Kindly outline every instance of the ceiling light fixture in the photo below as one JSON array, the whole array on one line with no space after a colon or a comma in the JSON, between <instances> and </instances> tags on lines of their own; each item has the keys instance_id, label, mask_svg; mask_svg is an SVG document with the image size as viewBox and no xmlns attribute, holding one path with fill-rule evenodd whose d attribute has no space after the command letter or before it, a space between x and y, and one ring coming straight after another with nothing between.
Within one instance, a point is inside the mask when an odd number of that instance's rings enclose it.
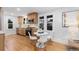
<instances>
[{"instance_id":1,"label":"ceiling light fixture","mask_svg":"<svg viewBox=\"0 0 79 59\"><path fill-rule=\"evenodd\" d=\"M28 17L24 15L24 18L26 18Z\"/></svg>"},{"instance_id":2,"label":"ceiling light fixture","mask_svg":"<svg viewBox=\"0 0 79 59\"><path fill-rule=\"evenodd\" d=\"M22 9L18 8L17 7L17 11L20 11Z\"/></svg>"}]
</instances>

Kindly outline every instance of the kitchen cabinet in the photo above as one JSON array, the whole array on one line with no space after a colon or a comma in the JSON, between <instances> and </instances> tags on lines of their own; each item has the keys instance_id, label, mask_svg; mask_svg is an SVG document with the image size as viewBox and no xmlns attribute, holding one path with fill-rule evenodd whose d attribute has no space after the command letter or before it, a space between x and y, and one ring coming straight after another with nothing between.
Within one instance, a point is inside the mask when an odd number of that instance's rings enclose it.
<instances>
[{"instance_id":1,"label":"kitchen cabinet","mask_svg":"<svg viewBox=\"0 0 79 59\"><path fill-rule=\"evenodd\" d=\"M27 29L23 28L17 28L16 31L16 33L20 35L24 35L25 37L26 33L25 30Z\"/></svg>"},{"instance_id":2,"label":"kitchen cabinet","mask_svg":"<svg viewBox=\"0 0 79 59\"><path fill-rule=\"evenodd\" d=\"M31 20L33 24L34 23L37 23L38 21L38 13L36 12L31 12L33 13L28 13L27 17L29 21L30 20Z\"/></svg>"},{"instance_id":3,"label":"kitchen cabinet","mask_svg":"<svg viewBox=\"0 0 79 59\"><path fill-rule=\"evenodd\" d=\"M23 18L24 17L21 16L17 17L17 21L19 25L20 29L21 27L23 23L22 24L23 20Z\"/></svg>"},{"instance_id":4,"label":"kitchen cabinet","mask_svg":"<svg viewBox=\"0 0 79 59\"><path fill-rule=\"evenodd\" d=\"M20 35L27 36L26 34L26 30L29 28L17 28L16 30L16 34ZM37 29L33 27L29 27L32 29L32 35L34 35L34 32L38 31L37 30Z\"/></svg>"}]
</instances>

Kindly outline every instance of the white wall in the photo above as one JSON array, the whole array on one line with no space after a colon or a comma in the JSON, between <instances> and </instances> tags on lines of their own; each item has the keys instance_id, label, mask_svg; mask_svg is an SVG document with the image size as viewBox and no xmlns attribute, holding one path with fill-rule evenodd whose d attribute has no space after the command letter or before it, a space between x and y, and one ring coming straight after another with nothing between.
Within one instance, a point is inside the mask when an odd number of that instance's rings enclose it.
<instances>
[{"instance_id":1,"label":"white wall","mask_svg":"<svg viewBox=\"0 0 79 59\"><path fill-rule=\"evenodd\" d=\"M16 34L16 28L18 24L17 25L16 17L12 16L4 16L4 29L5 35L6 35ZM13 21L13 29L8 29L8 19L12 19L10 20Z\"/></svg>"},{"instance_id":2,"label":"white wall","mask_svg":"<svg viewBox=\"0 0 79 59\"><path fill-rule=\"evenodd\" d=\"M4 19L3 14L3 10L0 6L0 30L3 31L3 17Z\"/></svg>"},{"instance_id":3,"label":"white wall","mask_svg":"<svg viewBox=\"0 0 79 59\"><path fill-rule=\"evenodd\" d=\"M38 16L45 15L43 16L50 15L52 14L53 16L53 29L50 33L50 34L52 37L52 41L61 42L59 43L67 44L69 39L71 38L70 35L69 29L64 27L62 27L62 12L71 11L79 10L79 8L62 8L58 9L54 11L53 11L50 13L42 14ZM45 31L49 32L46 30L47 24L46 26L47 22L45 21ZM79 38L79 34L78 36L79 33L77 31L77 38ZM46 18L44 20L48 20ZM48 12L49 12L49 11L48 10Z\"/></svg>"},{"instance_id":4,"label":"white wall","mask_svg":"<svg viewBox=\"0 0 79 59\"><path fill-rule=\"evenodd\" d=\"M1 6L0 8L0 31L1 29Z\"/></svg>"},{"instance_id":5,"label":"white wall","mask_svg":"<svg viewBox=\"0 0 79 59\"><path fill-rule=\"evenodd\" d=\"M69 33L67 28L63 28L62 25L62 10L58 10L53 12L54 17L53 24L53 30L54 40L58 42L66 44L69 38ZM53 39L52 38L52 40L53 40Z\"/></svg>"}]
</instances>

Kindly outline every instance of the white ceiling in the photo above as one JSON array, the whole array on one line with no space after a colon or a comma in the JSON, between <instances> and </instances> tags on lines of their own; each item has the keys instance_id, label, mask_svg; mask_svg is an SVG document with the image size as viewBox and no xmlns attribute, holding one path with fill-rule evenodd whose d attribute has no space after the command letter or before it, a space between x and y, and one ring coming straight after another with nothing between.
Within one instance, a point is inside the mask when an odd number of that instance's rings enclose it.
<instances>
[{"instance_id":1,"label":"white ceiling","mask_svg":"<svg viewBox=\"0 0 79 59\"><path fill-rule=\"evenodd\" d=\"M37 14L42 14L50 12L52 12L59 9L63 10L63 12L76 10L79 10L79 8L77 7L3 7L4 13L6 15L19 16L24 16L31 12L35 12L34 11L39 13ZM21 9L19 10L21 11L17 11L17 8Z\"/></svg>"},{"instance_id":2,"label":"white ceiling","mask_svg":"<svg viewBox=\"0 0 79 59\"><path fill-rule=\"evenodd\" d=\"M39 13L37 14L43 14L44 13L51 12L59 8L60 7L3 7L5 15L6 14L7 15L20 16L27 15L27 13L35 11ZM20 8L20 11L17 11L17 8Z\"/></svg>"}]
</instances>

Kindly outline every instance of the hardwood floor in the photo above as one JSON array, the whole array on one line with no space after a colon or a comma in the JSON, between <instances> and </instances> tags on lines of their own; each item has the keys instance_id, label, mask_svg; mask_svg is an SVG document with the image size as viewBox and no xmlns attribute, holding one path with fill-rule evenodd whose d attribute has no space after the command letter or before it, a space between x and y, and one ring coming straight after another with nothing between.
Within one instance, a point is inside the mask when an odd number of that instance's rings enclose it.
<instances>
[{"instance_id":1,"label":"hardwood floor","mask_svg":"<svg viewBox=\"0 0 79 59\"><path fill-rule=\"evenodd\" d=\"M6 36L5 39L5 51L65 51L66 50L66 46L62 44L50 41L48 41L45 45L46 47L41 49L37 48L36 49L35 42L30 40L29 37L26 37L18 35L8 35L10 36Z\"/></svg>"}]
</instances>

